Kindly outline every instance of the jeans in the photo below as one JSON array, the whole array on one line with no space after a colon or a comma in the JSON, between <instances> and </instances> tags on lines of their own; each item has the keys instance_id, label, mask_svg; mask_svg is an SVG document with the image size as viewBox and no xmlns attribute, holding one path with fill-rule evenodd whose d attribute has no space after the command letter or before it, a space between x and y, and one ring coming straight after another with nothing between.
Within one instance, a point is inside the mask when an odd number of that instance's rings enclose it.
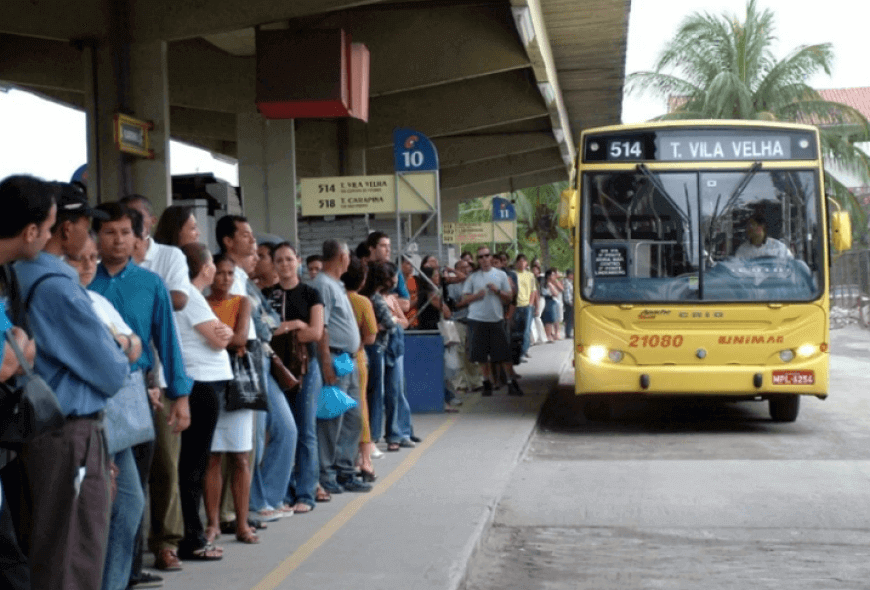
<instances>
[{"instance_id":1,"label":"jeans","mask_svg":"<svg viewBox=\"0 0 870 590\"><path fill-rule=\"evenodd\" d=\"M315 498L319 475L318 440L316 413L318 396L323 383L318 361L313 355L309 362L307 373L303 377L301 386L297 391L290 404L298 430L295 464L285 498L287 504L305 503L312 507L315 505Z\"/></svg>"},{"instance_id":2,"label":"jeans","mask_svg":"<svg viewBox=\"0 0 870 590\"><path fill-rule=\"evenodd\" d=\"M203 481L208 465L212 440L219 412L220 398L224 394L227 381L205 382L195 381L189 399L191 422L189 428L181 433L181 445L178 468L179 476L179 493L184 525L184 537L179 545L179 552L191 552L206 546L206 540L199 510L203 492Z\"/></svg>"},{"instance_id":3,"label":"jeans","mask_svg":"<svg viewBox=\"0 0 870 590\"><path fill-rule=\"evenodd\" d=\"M368 360L369 373L366 393L368 404L370 426L372 442L376 442L383 436L384 410L384 352L381 346L375 345L369 345L364 347Z\"/></svg>"},{"instance_id":4,"label":"jeans","mask_svg":"<svg viewBox=\"0 0 870 590\"><path fill-rule=\"evenodd\" d=\"M385 363L385 401L386 425L386 442L391 443L396 443L409 438L413 435L410 406L407 399L404 366L404 355L395 358L392 366Z\"/></svg>"},{"instance_id":5,"label":"jeans","mask_svg":"<svg viewBox=\"0 0 870 590\"><path fill-rule=\"evenodd\" d=\"M142 485L133 455L132 449L128 448L115 455L114 462L119 471L116 479L117 491L116 497L112 505L107 554L104 569L102 590L126 590L130 580L130 574L137 533L144 513L145 499Z\"/></svg>"},{"instance_id":6,"label":"jeans","mask_svg":"<svg viewBox=\"0 0 870 590\"><path fill-rule=\"evenodd\" d=\"M523 336L522 343L522 355L527 354L530 344L530 336L532 320L532 313L533 307L529 305L530 306L518 307L516 309L515 316L517 324L516 329L519 331L521 323Z\"/></svg>"},{"instance_id":7,"label":"jeans","mask_svg":"<svg viewBox=\"0 0 870 590\"><path fill-rule=\"evenodd\" d=\"M572 337L574 329L574 305L564 305L564 312L565 336L567 338Z\"/></svg>"},{"instance_id":8,"label":"jeans","mask_svg":"<svg viewBox=\"0 0 870 590\"><path fill-rule=\"evenodd\" d=\"M360 407L357 405L338 417L330 420L317 420L320 467L320 483L325 486L336 486L339 481L353 477L355 473L355 461L358 450L362 424ZM349 396L358 402L360 398L358 375L355 367L352 373L337 378L336 385ZM338 355L331 355L333 360Z\"/></svg>"},{"instance_id":9,"label":"jeans","mask_svg":"<svg viewBox=\"0 0 870 590\"><path fill-rule=\"evenodd\" d=\"M278 508L284 501L293 470L297 441L297 428L287 400L277 383L270 373L270 360L267 356L264 360L265 381L269 408L268 412L260 411L256 413L255 449L255 459L253 467L249 506L252 511ZM268 445L264 444L267 431L270 439Z\"/></svg>"}]
</instances>

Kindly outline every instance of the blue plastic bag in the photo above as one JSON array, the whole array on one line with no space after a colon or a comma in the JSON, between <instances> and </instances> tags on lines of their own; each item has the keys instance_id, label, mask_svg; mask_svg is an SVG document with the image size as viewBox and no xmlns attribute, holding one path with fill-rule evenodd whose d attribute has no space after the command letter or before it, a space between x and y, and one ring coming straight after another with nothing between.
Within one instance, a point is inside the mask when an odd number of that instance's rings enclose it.
<instances>
[{"instance_id":1,"label":"blue plastic bag","mask_svg":"<svg viewBox=\"0 0 870 590\"><path fill-rule=\"evenodd\" d=\"M354 361L348 353L343 353L340 355L336 356L333 362L333 368L337 377L341 377L352 373L354 369Z\"/></svg>"},{"instance_id":2,"label":"blue plastic bag","mask_svg":"<svg viewBox=\"0 0 870 590\"><path fill-rule=\"evenodd\" d=\"M316 418L322 420L328 420L336 418L351 409L357 406L357 402L338 387L329 385L324 385L321 389L318 399Z\"/></svg>"}]
</instances>

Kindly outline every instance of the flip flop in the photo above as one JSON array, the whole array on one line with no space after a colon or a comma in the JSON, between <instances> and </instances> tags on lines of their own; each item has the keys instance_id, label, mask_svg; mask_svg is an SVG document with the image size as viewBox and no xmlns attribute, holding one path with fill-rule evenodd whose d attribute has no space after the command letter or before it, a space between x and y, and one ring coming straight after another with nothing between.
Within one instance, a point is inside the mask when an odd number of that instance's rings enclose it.
<instances>
[{"instance_id":1,"label":"flip flop","mask_svg":"<svg viewBox=\"0 0 870 590\"><path fill-rule=\"evenodd\" d=\"M258 536L249 528L246 532L238 534L237 532L236 537L237 541L247 544L259 544L260 541Z\"/></svg>"},{"instance_id":2,"label":"flip flop","mask_svg":"<svg viewBox=\"0 0 870 590\"><path fill-rule=\"evenodd\" d=\"M187 561L217 561L222 559L223 555L223 548L218 547L211 543L210 543L200 548L187 552L179 551L179 557Z\"/></svg>"},{"instance_id":3,"label":"flip flop","mask_svg":"<svg viewBox=\"0 0 870 590\"><path fill-rule=\"evenodd\" d=\"M293 506L294 513L301 514L307 513L313 510L314 506L301 502L300 502Z\"/></svg>"},{"instance_id":4,"label":"flip flop","mask_svg":"<svg viewBox=\"0 0 870 590\"><path fill-rule=\"evenodd\" d=\"M331 501L331 494L322 488L318 487L315 498L316 502L327 502Z\"/></svg>"}]
</instances>

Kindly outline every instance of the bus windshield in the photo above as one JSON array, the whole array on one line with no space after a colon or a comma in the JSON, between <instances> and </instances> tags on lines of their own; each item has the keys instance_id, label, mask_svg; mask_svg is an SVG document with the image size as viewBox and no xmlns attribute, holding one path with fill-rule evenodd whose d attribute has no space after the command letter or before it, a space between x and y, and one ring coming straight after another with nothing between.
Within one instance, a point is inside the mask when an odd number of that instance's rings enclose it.
<instances>
[{"instance_id":1,"label":"bus windshield","mask_svg":"<svg viewBox=\"0 0 870 590\"><path fill-rule=\"evenodd\" d=\"M810 170L761 170L759 163L740 171L651 171L642 164L631 171L588 172L582 176L583 188L581 278L583 296L590 301L651 302L722 301L809 301L821 296L823 255L817 171Z\"/></svg>"}]
</instances>

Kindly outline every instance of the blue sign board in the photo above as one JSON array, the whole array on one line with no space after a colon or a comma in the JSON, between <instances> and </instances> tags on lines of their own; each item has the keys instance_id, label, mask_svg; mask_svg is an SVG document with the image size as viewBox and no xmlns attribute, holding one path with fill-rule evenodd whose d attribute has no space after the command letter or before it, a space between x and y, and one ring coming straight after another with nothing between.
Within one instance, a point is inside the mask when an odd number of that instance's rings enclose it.
<instances>
[{"instance_id":1,"label":"blue sign board","mask_svg":"<svg viewBox=\"0 0 870 590\"><path fill-rule=\"evenodd\" d=\"M423 134L408 128L396 128L394 132L394 150L395 172L437 171L439 167L437 150L430 140Z\"/></svg>"},{"instance_id":2,"label":"blue sign board","mask_svg":"<svg viewBox=\"0 0 870 590\"><path fill-rule=\"evenodd\" d=\"M495 197L492 201L492 222L505 221L516 221L516 212L512 203L503 198Z\"/></svg>"}]
</instances>

